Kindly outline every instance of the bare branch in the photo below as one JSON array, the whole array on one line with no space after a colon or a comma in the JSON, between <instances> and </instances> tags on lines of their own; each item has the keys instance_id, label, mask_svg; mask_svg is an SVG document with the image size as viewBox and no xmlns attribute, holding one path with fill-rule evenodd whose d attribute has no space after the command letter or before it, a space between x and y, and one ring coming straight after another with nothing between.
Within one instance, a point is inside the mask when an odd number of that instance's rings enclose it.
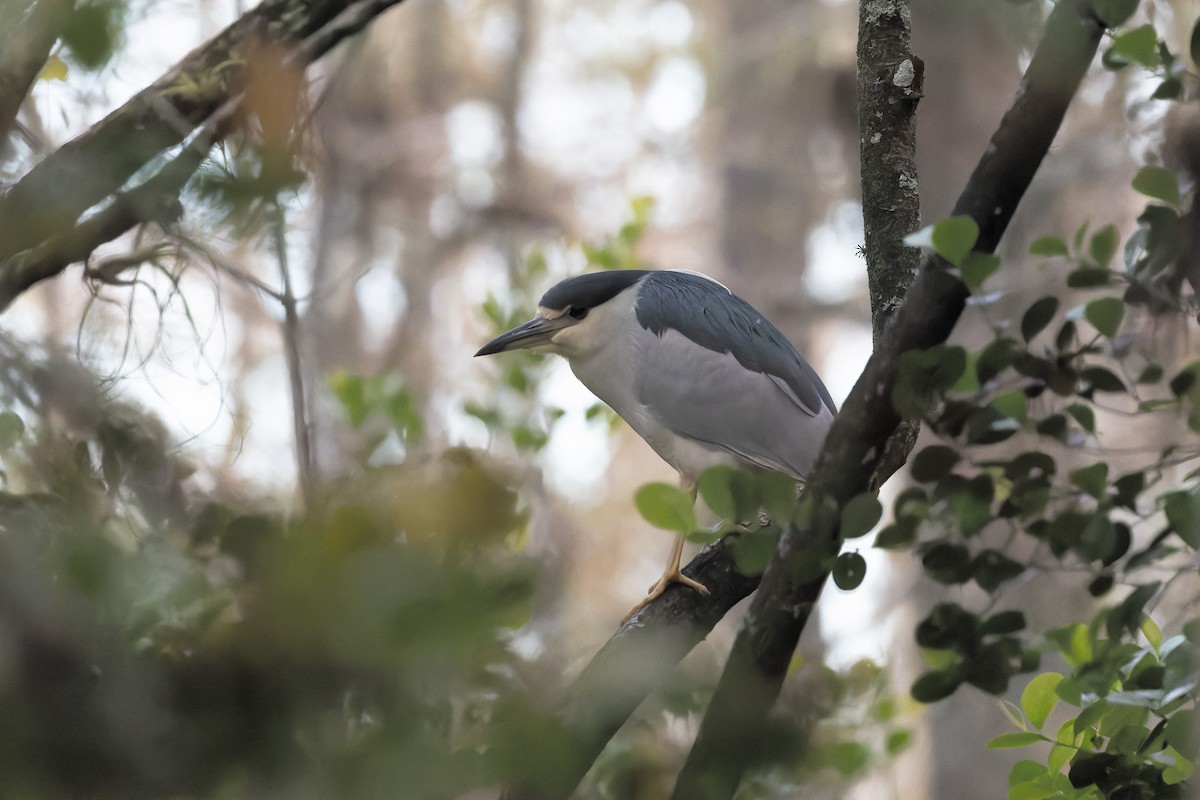
<instances>
[{"instance_id":1,"label":"bare branch","mask_svg":"<svg viewBox=\"0 0 1200 800\"><path fill-rule=\"evenodd\" d=\"M8 262L16 254L42 247L76 222L83 213L120 191L131 176L163 153L180 144L201 124L239 93L247 49L258 41L293 48L300 65L306 66L346 37L360 31L371 19L402 0L361 0L350 5L332 0L265 0L107 117L38 164L0 197L0 281L11 286L18 283L7 274L14 266ZM76 251L83 245L83 236L74 236Z\"/></svg>"}]
</instances>

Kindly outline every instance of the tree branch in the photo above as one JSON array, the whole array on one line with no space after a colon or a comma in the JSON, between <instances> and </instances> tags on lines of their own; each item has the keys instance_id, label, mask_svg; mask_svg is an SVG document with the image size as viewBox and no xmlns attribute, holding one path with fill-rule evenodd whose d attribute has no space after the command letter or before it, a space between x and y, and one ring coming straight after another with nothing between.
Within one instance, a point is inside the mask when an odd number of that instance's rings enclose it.
<instances>
[{"instance_id":1,"label":"tree branch","mask_svg":"<svg viewBox=\"0 0 1200 800\"><path fill-rule=\"evenodd\" d=\"M827 575L805 583L794 577L810 546L811 533L789 528L783 535L741 629L675 793L676 798L731 798L760 744L757 735L781 687L791 655ZM1103 31L1087 0L1060 0L1050 15L1042 39L1025 74L1020 93L1002 121L958 201L954 213L970 215L981 228L976 250L992 252L1053 140L1069 104L1093 58ZM836 420L806 488L816 506L839 506L869 488L870 480L890 436L900 421L891 401L899 356L906 351L936 345L948 338L966 302L968 290L941 260L930 258L925 265Z\"/></svg>"},{"instance_id":2,"label":"tree branch","mask_svg":"<svg viewBox=\"0 0 1200 800\"><path fill-rule=\"evenodd\" d=\"M360 0L349 5L333 0L266 0L174 66L165 75L87 131L59 148L0 196L0 282L12 288L22 283L9 273L13 269L45 278L56 272L54 262L41 260L35 270L31 253L41 248L58 254L59 270L67 265L60 260L68 250L75 261L103 241L108 241L138 222L137 218L114 234L118 221L110 217L108 226L82 224L69 235L63 235L84 212L120 192L130 177L162 154L181 143L222 106L238 97L247 50L257 42L277 44L292 49L298 66L307 66L343 39L362 30L376 16L402 0ZM10 260L25 251L26 255L15 265ZM62 247L62 239L72 239L72 248Z\"/></svg>"},{"instance_id":3,"label":"tree branch","mask_svg":"<svg viewBox=\"0 0 1200 800\"><path fill-rule=\"evenodd\" d=\"M608 742L650 692L662 684L676 664L710 633L724 615L758 586L759 576L748 577L738 572L725 538L705 547L683 570L684 574L703 583L711 591L708 598L677 583L622 624L571 685L557 719L564 736L569 742L568 758L537 776L539 783L510 786L502 796L503 800L540 800L568 797Z\"/></svg>"},{"instance_id":4,"label":"tree branch","mask_svg":"<svg viewBox=\"0 0 1200 800\"><path fill-rule=\"evenodd\" d=\"M0 50L0 147L4 143L14 126L19 109L46 62L66 18L74 4L72 0L32 0L21 15L22 19L16 23L6 15L0 19L8 29L4 36L4 46Z\"/></svg>"}]
</instances>

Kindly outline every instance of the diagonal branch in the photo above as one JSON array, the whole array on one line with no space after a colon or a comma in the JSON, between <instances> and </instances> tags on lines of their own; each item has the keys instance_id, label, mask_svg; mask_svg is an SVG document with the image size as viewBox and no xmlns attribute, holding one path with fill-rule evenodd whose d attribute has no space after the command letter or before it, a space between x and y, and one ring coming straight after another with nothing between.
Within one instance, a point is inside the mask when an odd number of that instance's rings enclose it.
<instances>
[{"instance_id":1,"label":"diagonal branch","mask_svg":"<svg viewBox=\"0 0 1200 800\"><path fill-rule=\"evenodd\" d=\"M737 639L675 793L676 798L702 799L732 797L756 749L755 736L779 693L791 655L827 576L806 582L795 579L810 533L788 528L764 577ZM993 252L1059 128L1065 112L1095 54L1103 29L1087 0L1060 0L1050 15L1015 102L1005 116L953 210L973 218L981 229L976 250ZM807 488L817 506L840 506L869 488L871 474L900 419L890 401L900 355L909 350L934 346L948 338L966 302L968 290L939 259L928 260L832 428Z\"/></svg>"},{"instance_id":2,"label":"diagonal branch","mask_svg":"<svg viewBox=\"0 0 1200 800\"><path fill-rule=\"evenodd\" d=\"M7 274L12 256L40 247L74 225L83 213L117 194L134 174L192 135L196 128L239 93L247 50L258 42L277 44L295 52L299 66L306 66L344 38L360 31L376 16L402 0L362 0L349 4L335 0L266 0L201 47L193 51L167 73L87 131L59 148L0 196L0 282L14 283Z\"/></svg>"}]
</instances>

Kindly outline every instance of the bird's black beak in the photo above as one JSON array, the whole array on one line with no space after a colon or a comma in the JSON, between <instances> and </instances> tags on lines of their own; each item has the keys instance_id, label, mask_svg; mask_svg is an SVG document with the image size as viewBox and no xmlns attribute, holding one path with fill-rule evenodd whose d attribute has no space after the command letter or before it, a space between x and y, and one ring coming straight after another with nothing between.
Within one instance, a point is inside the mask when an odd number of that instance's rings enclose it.
<instances>
[{"instance_id":1,"label":"bird's black beak","mask_svg":"<svg viewBox=\"0 0 1200 800\"><path fill-rule=\"evenodd\" d=\"M530 349L549 344L552 336L558 331L576 321L567 315L550 319L540 315L496 337L483 346L474 356L478 357L518 349Z\"/></svg>"}]
</instances>

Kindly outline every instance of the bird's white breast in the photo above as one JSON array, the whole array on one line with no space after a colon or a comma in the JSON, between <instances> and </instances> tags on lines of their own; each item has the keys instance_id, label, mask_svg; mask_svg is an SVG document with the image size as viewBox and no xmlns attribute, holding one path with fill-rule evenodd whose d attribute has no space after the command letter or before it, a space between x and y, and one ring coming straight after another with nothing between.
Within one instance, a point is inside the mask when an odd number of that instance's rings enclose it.
<instances>
[{"instance_id":1,"label":"bird's white breast","mask_svg":"<svg viewBox=\"0 0 1200 800\"><path fill-rule=\"evenodd\" d=\"M636 369L647 361L644 356L647 349L663 346L660 337L639 325L634 310L637 287L635 286L591 311L587 320L560 333L554 340L555 347L568 361L577 378L620 416L666 461L686 478L694 482L707 468L720 464L737 465L737 459L724 450L677 434L663 425L652 409L642 403L637 394L638 380Z\"/></svg>"}]
</instances>

